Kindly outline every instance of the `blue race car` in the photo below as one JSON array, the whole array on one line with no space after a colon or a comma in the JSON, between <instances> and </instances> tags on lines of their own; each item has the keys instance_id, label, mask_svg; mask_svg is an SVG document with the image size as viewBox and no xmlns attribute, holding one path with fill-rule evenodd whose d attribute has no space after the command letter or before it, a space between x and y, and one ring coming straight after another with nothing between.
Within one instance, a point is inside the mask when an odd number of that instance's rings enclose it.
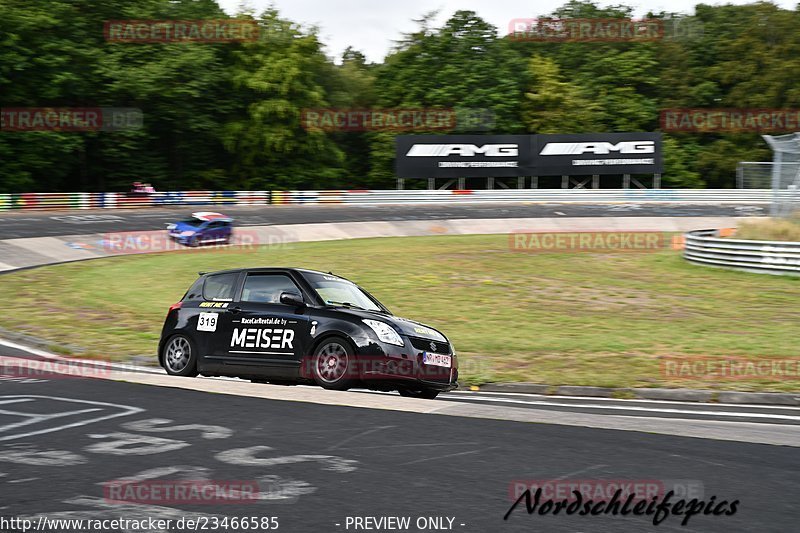
<instances>
[{"instance_id":1,"label":"blue race car","mask_svg":"<svg viewBox=\"0 0 800 533\"><path fill-rule=\"evenodd\" d=\"M170 237L180 243L192 247L207 243L229 243L233 232L233 219L223 214L211 212L197 212L192 214L191 218L167 225L167 229Z\"/></svg>"}]
</instances>

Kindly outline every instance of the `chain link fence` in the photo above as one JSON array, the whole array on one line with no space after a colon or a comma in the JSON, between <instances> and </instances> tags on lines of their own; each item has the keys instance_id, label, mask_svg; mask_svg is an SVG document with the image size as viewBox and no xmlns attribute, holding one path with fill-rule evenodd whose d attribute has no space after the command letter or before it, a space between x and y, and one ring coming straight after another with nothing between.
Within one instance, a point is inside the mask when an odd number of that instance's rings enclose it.
<instances>
[{"instance_id":1,"label":"chain link fence","mask_svg":"<svg viewBox=\"0 0 800 533\"><path fill-rule=\"evenodd\" d=\"M791 134L778 136L764 135L763 137L773 151L773 164L771 170L771 187L773 194L771 215L777 217L786 217L800 211L800 132Z\"/></svg>"}]
</instances>

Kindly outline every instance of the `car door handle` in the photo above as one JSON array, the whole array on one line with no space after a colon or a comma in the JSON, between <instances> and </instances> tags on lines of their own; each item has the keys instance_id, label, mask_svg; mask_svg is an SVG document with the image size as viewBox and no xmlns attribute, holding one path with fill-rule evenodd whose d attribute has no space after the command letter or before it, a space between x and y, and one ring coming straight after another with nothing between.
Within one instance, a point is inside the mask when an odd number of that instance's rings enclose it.
<instances>
[{"instance_id":1,"label":"car door handle","mask_svg":"<svg viewBox=\"0 0 800 533\"><path fill-rule=\"evenodd\" d=\"M229 309L232 314L237 314L242 310L240 306L239 308L238 306Z\"/></svg>"}]
</instances>

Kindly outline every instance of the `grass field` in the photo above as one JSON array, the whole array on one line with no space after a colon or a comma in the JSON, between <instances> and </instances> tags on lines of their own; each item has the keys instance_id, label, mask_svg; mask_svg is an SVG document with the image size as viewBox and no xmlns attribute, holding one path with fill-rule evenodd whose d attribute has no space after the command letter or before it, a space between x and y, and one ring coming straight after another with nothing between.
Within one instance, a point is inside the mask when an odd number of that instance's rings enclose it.
<instances>
[{"instance_id":1,"label":"grass field","mask_svg":"<svg viewBox=\"0 0 800 533\"><path fill-rule=\"evenodd\" d=\"M756 221L746 221L742 223L736 233L730 237L737 239L754 240L766 240L800 242L800 212L792 217L781 219L776 218Z\"/></svg>"},{"instance_id":2,"label":"grass field","mask_svg":"<svg viewBox=\"0 0 800 533\"><path fill-rule=\"evenodd\" d=\"M189 253L121 257L42 268L0 276L5 312L0 315L0 327L46 339L56 350L120 359L139 354L154 354L167 307L179 300L199 272L235 267L278 265L330 270L356 281L378 297L396 314L423 321L443 330L453 340L462 361L462 381L477 383L492 381L527 381L536 383L622 387L655 386L781 391L800 390L800 380L771 378L729 380L700 375L687 380L669 376L661 368L673 357L740 357L753 360L800 357L800 279L759 275L688 265L677 252L597 254L583 253L542 254L509 252L508 236L440 236L308 243L253 252L202 251Z\"/></svg>"}]
</instances>

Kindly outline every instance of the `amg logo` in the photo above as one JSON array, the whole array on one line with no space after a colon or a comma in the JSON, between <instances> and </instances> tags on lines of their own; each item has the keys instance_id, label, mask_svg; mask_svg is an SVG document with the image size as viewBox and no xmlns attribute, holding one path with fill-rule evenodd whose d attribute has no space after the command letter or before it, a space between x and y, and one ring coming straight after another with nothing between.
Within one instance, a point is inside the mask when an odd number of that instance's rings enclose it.
<instances>
[{"instance_id":1,"label":"amg logo","mask_svg":"<svg viewBox=\"0 0 800 533\"><path fill-rule=\"evenodd\" d=\"M488 144L480 147L472 144L416 144L411 147L407 154L408 157L444 157L457 155L464 157L473 157L477 155L483 155L489 157L501 157L518 156L519 150L517 144Z\"/></svg>"},{"instance_id":2,"label":"amg logo","mask_svg":"<svg viewBox=\"0 0 800 533\"><path fill-rule=\"evenodd\" d=\"M230 347L251 348L265 348L288 349L293 350L293 341L295 334L294 330L288 329L235 328L231 340Z\"/></svg>"},{"instance_id":3,"label":"amg logo","mask_svg":"<svg viewBox=\"0 0 800 533\"><path fill-rule=\"evenodd\" d=\"M578 155L589 153L600 155L604 155L613 152L617 152L623 154L634 154L655 153L655 141L623 141L616 144L608 142L590 142L568 143L548 143L539 154L544 156L563 155Z\"/></svg>"}]
</instances>

